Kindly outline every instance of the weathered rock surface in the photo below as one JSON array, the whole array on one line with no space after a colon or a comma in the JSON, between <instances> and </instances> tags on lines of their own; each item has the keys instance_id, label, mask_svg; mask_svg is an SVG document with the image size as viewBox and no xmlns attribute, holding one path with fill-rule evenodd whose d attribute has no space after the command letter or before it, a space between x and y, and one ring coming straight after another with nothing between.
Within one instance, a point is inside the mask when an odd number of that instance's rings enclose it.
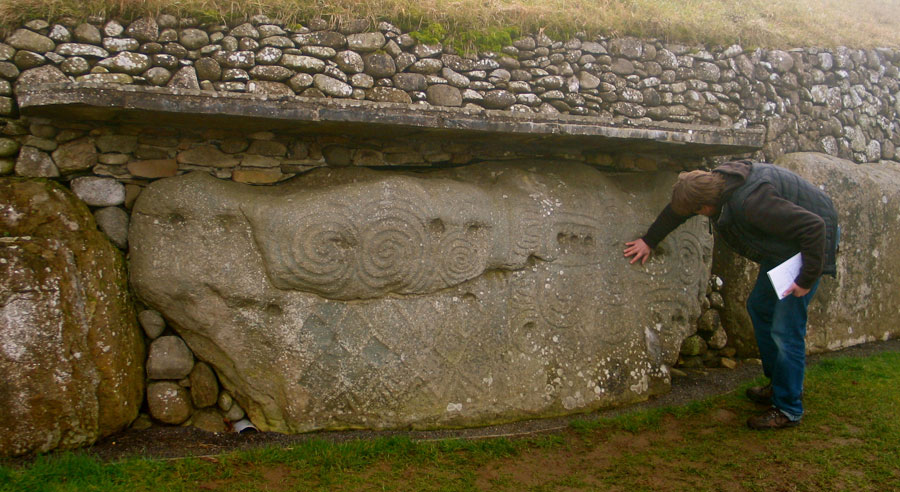
<instances>
[{"instance_id":1,"label":"weathered rock surface","mask_svg":"<svg viewBox=\"0 0 900 492\"><path fill-rule=\"evenodd\" d=\"M221 383L261 429L294 432L321 428L471 425L580 411L643 399L666 388L683 338L692 331L708 276L712 237L698 218L671 235L646 267L633 266L622 258L622 243L641 234L667 200L673 174L608 176L583 165L525 162L513 164L498 163L425 174L389 174L350 168L315 171L276 187L255 187L219 180L199 173L156 181L143 191L135 206L129 236L132 284L143 301L163 314L199 358L214 367Z\"/></svg>"},{"instance_id":2,"label":"weathered rock surface","mask_svg":"<svg viewBox=\"0 0 900 492\"><path fill-rule=\"evenodd\" d=\"M123 257L97 229L89 210L70 193L52 182L4 178L0 182L0 229L5 233L0 242L0 351L0 455L19 455L89 445L99 438L123 429L137 416L142 401L144 346L128 293Z\"/></svg>"},{"instance_id":3,"label":"weathered rock surface","mask_svg":"<svg viewBox=\"0 0 900 492\"><path fill-rule=\"evenodd\" d=\"M792 170L823 189L832 199L838 212L841 237L837 278L824 277L809 309L807 348L808 352L830 351L865 342L894 338L900 335L900 325L897 321L897 307L900 303L900 287L897 274L900 269L900 252L896 245L900 243L900 164L889 162L862 165L823 154L813 153L796 153L783 156L774 163ZM744 307L745 301L755 282L758 266L717 245L715 271L726 280L723 291L726 309L722 312L723 324L740 355L748 356L756 353L752 325Z\"/></svg>"}]
</instances>

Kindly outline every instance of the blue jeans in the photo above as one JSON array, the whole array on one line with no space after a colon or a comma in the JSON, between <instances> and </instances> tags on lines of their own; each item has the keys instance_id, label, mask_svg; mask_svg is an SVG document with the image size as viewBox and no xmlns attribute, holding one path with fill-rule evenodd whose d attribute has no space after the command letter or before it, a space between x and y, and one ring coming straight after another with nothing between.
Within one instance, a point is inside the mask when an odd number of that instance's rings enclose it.
<instances>
[{"instance_id":1,"label":"blue jeans","mask_svg":"<svg viewBox=\"0 0 900 492\"><path fill-rule=\"evenodd\" d=\"M802 397L805 368L805 340L807 321L807 310L809 303L816 291L819 283L818 278L809 293L802 297L788 296L780 301L766 273L778 263L764 261L760 265L757 281L747 301L747 309L751 318L765 376L771 379L773 393L772 400L774 406L780 410L790 419L795 421L800 420L803 414Z\"/></svg>"}]
</instances>

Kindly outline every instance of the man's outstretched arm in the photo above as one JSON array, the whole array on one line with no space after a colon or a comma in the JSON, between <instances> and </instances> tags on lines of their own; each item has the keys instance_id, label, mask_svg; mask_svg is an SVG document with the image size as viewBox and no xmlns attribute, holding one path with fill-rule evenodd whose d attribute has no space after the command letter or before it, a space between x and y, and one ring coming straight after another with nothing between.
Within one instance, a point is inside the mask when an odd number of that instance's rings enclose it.
<instances>
[{"instance_id":1,"label":"man's outstretched arm","mask_svg":"<svg viewBox=\"0 0 900 492\"><path fill-rule=\"evenodd\" d=\"M642 266L651 255L652 249L670 233L692 216L682 216L677 214L672 210L671 205L667 205L659 215L643 237L626 243L626 248L624 251L624 257L631 257L630 263L633 264L640 260Z\"/></svg>"}]
</instances>

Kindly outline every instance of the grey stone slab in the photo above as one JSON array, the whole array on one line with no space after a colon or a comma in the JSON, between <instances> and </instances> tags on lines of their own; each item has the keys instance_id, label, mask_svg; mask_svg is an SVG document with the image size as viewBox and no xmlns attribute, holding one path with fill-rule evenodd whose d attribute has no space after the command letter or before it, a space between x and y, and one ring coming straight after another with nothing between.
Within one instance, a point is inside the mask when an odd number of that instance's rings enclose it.
<instances>
[{"instance_id":1,"label":"grey stone slab","mask_svg":"<svg viewBox=\"0 0 900 492\"><path fill-rule=\"evenodd\" d=\"M666 389L682 339L692 333L709 272L711 241L706 224L697 218L670 236L647 266L630 265L621 255L624 242L640 235L666 203L674 174L607 175L588 167L533 161L489 164L426 174L384 173L355 168L319 170L274 187L256 187L218 180L202 173L156 181L143 191L135 206L129 235L132 283L141 300L171 321L196 355L215 368L225 389L240 400L257 427L285 432L353 426L374 428L472 425L582 411L641 400Z\"/></svg>"}]
</instances>

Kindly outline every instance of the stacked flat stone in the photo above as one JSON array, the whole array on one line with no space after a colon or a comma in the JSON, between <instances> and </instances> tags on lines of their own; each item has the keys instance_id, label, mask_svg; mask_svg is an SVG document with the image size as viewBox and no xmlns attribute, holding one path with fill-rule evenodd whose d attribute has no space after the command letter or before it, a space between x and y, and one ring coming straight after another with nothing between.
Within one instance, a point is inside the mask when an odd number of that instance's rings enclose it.
<instances>
[{"instance_id":1,"label":"stacked flat stone","mask_svg":"<svg viewBox=\"0 0 900 492\"><path fill-rule=\"evenodd\" d=\"M541 34L522 37L497 52L461 55L449 46L424 44L385 21L370 31L366 22L350 22L333 30L319 20L295 29L261 15L235 25L202 25L194 20L163 15L127 23L99 18L83 23L31 22L11 33L0 47L0 114L15 115L14 85L59 82L130 84L200 89L225 93L258 93L274 98L324 97L508 111L591 116L618 123L662 121L742 127L765 127L768 131L764 156L767 161L796 150L818 151L864 163L893 158L900 139L897 128L900 52L890 49L850 49L744 50L741 46L717 47L689 46L652 40L573 37L563 42Z\"/></svg>"}]
</instances>

